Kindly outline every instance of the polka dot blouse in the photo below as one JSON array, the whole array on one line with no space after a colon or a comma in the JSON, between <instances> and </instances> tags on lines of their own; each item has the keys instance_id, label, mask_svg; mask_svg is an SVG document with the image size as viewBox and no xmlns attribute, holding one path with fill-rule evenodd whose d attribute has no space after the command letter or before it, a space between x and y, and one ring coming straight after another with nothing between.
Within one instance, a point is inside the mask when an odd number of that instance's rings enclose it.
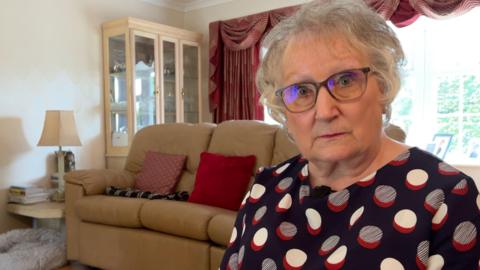
<instances>
[{"instance_id":1,"label":"polka dot blouse","mask_svg":"<svg viewBox=\"0 0 480 270\"><path fill-rule=\"evenodd\" d=\"M411 148L374 173L343 190L323 196L313 196L308 177L308 161L297 156L274 167L259 170L255 183L242 202L220 269L274 270L279 269L297 270L302 269L373 269L388 270L411 269L480 269L479 255L480 201L479 193L472 179L444 162L417 148Z\"/></svg>"}]
</instances>

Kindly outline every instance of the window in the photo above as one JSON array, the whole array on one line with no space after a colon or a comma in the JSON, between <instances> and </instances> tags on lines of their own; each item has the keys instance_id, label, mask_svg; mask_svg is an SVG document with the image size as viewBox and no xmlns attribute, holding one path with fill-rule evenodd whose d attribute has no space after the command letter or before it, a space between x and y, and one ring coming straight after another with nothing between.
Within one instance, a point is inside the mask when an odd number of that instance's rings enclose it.
<instances>
[{"instance_id":1,"label":"window","mask_svg":"<svg viewBox=\"0 0 480 270\"><path fill-rule=\"evenodd\" d=\"M401 90L393 105L392 122L402 127L407 133L407 143L426 149L429 144L434 148L431 144L435 134L447 134L454 135L445 157L447 161L453 164L480 164L478 152L480 147L480 49L480 37L472 32L480 22L480 9L477 8L461 16L446 20L434 20L422 16L413 24L404 28L397 28L393 27L401 42L407 57L407 63L404 71Z\"/></svg>"},{"instance_id":2,"label":"window","mask_svg":"<svg viewBox=\"0 0 480 270\"><path fill-rule=\"evenodd\" d=\"M456 165L480 165L480 37L476 29L480 22L480 8L477 7L464 15L446 20L435 20L422 16L412 25L402 28L397 28L388 22L398 35L407 58L407 62L402 75L402 88L392 106L392 116L391 123L398 125L407 133L407 144L425 149L430 146L434 149L433 140L436 134L452 135L452 139L445 157L446 162ZM268 114L265 108L265 123L276 123Z\"/></svg>"}]
</instances>

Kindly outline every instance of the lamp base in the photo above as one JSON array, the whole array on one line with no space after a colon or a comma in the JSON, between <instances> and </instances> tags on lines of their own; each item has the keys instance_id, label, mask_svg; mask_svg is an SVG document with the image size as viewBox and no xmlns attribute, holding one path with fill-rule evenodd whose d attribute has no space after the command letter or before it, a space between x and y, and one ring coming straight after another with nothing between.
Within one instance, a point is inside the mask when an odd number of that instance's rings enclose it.
<instances>
[{"instance_id":1,"label":"lamp base","mask_svg":"<svg viewBox=\"0 0 480 270\"><path fill-rule=\"evenodd\" d=\"M57 202L61 202L65 201L65 193L59 190L56 190L52 195L51 200Z\"/></svg>"},{"instance_id":2,"label":"lamp base","mask_svg":"<svg viewBox=\"0 0 480 270\"><path fill-rule=\"evenodd\" d=\"M64 173L65 175L64 164L65 152L63 151L62 150L60 145L59 150L59 151L56 152L58 169L58 184L57 189L53 195L52 196L52 200L54 201L61 202L65 200L64 181Z\"/></svg>"}]
</instances>

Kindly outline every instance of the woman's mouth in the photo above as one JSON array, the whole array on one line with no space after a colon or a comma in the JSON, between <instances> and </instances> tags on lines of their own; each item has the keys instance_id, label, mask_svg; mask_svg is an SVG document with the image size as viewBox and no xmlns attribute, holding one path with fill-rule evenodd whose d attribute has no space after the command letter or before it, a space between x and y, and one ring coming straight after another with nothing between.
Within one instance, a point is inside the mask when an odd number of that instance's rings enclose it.
<instances>
[{"instance_id":1,"label":"woman's mouth","mask_svg":"<svg viewBox=\"0 0 480 270\"><path fill-rule=\"evenodd\" d=\"M322 138L326 138L325 139L338 137L347 133L343 132L339 132L337 133L333 133L325 134L318 137Z\"/></svg>"}]
</instances>

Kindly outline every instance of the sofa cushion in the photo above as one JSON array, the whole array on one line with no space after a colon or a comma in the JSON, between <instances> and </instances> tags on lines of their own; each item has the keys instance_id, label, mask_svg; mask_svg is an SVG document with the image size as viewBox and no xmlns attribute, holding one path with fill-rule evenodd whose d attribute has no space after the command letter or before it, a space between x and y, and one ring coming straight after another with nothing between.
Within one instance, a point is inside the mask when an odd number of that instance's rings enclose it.
<instances>
[{"instance_id":1,"label":"sofa cushion","mask_svg":"<svg viewBox=\"0 0 480 270\"><path fill-rule=\"evenodd\" d=\"M135 188L144 191L148 191L165 195L171 192L175 187L183 168L185 162L186 156L184 155L165 154L152 151L147 151L145 159L141 170L139 174L137 174L135 181Z\"/></svg>"},{"instance_id":2,"label":"sofa cushion","mask_svg":"<svg viewBox=\"0 0 480 270\"><path fill-rule=\"evenodd\" d=\"M255 164L256 157L252 155L248 156L225 156L218 154L203 152L201 156L200 164L197 173L194 189L188 201L192 202L214 206L237 211L239 207L248 185L250 178L251 172Z\"/></svg>"},{"instance_id":3,"label":"sofa cushion","mask_svg":"<svg viewBox=\"0 0 480 270\"><path fill-rule=\"evenodd\" d=\"M140 209L144 203L148 201L147 199L134 198L116 197L101 195L95 195L93 196L87 196L80 199L75 203L75 211L80 219L84 221L95 223L125 227L139 228L142 227L139 216Z\"/></svg>"},{"instance_id":4,"label":"sofa cushion","mask_svg":"<svg viewBox=\"0 0 480 270\"><path fill-rule=\"evenodd\" d=\"M231 156L238 156L255 155L257 159L255 168L252 172L252 176L258 168L262 166L266 166L271 164L275 135L276 131L280 128L274 125L270 125L263 122L248 120L234 120L230 121L226 121L219 124L213 133L211 141L207 151Z\"/></svg>"},{"instance_id":5,"label":"sofa cushion","mask_svg":"<svg viewBox=\"0 0 480 270\"><path fill-rule=\"evenodd\" d=\"M134 136L126 162L125 169L130 172L136 174L141 170L145 157L146 151L155 151L168 154L173 154L186 155L187 159L185 169L192 173L196 171L199 161L200 153L206 150L209 144L213 129L215 128L215 124L209 124L205 123L201 124L173 123L168 124L164 124L148 126L138 131Z\"/></svg>"},{"instance_id":6,"label":"sofa cushion","mask_svg":"<svg viewBox=\"0 0 480 270\"><path fill-rule=\"evenodd\" d=\"M162 200L146 201L145 203L140 211L140 220L144 227L157 231L174 235L184 237L200 240L207 240L209 239L207 230L210 219L216 215L229 212L230 210L187 202Z\"/></svg>"},{"instance_id":7,"label":"sofa cushion","mask_svg":"<svg viewBox=\"0 0 480 270\"><path fill-rule=\"evenodd\" d=\"M236 218L237 213L232 211L233 212L219 214L213 217L210 221L208 227L208 235L211 240L215 243L221 246L226 247L228 246L234 225Z\"/></svg>"}]
</instances>

